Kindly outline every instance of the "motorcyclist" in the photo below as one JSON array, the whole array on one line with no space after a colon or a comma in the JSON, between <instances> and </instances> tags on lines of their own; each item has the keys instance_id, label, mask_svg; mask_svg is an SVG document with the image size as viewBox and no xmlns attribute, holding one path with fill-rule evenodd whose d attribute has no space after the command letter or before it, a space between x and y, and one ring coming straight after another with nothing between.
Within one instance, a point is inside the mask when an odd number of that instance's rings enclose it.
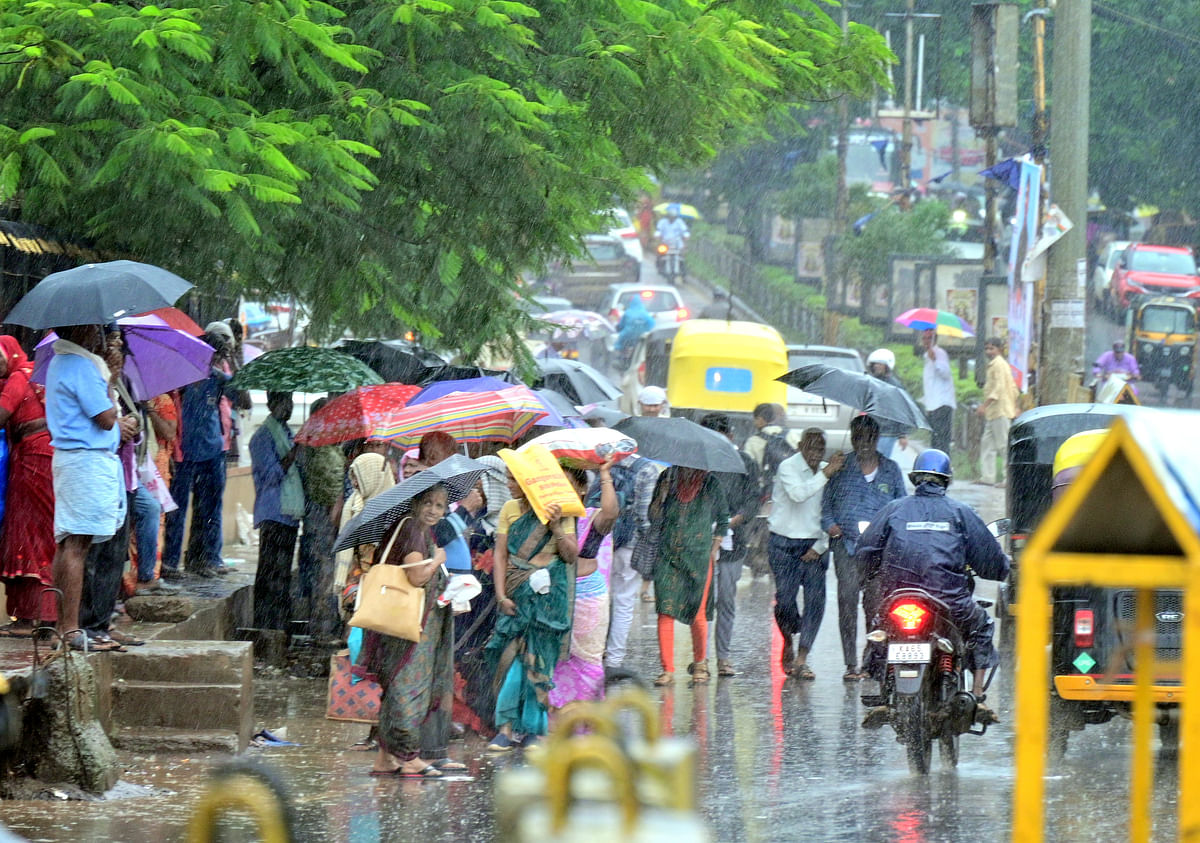
<instances>
[{"instance_id":1,"label":"motorcyclist","mask_svg":"<svg viewBox=\"0 0 1200 843\"><path fill-rule=\"evenodd\" d=\"M921 588L947 605L966 645L965 669L973 671L972 691L980 702L977 719L995 723L995 715L982 704L986 671L999 662L993 642L993 621L972 596L972 575L1002 582L1009 573L1009 559L977 514L967 505L947 497L946 492L953 476L949 455L937 449L927 449L917 457L909 477L916 489L912 495L887 503L860 538L856 557L864 578L871 615L876 613L882 597L900 588ZM884 679L885 659L879 649L872 646L866 665L875 680Z\"/></svg>"},{"instance_id":2,"label":"motorcyclist","mask_svg":"<svg viewBox=\"0 0 1200 843\"><path fill-rule=\"evenodd\" d=\"M1133 355L1126 352L1124 342L1119 340L1113 343L1111 351L1104 352L1096 361L1093 368L1093 373L1097 380L1097 387L1102 386L1112 373L1125 373L1130 381L1140 379L1140 370L1136 359Z\"/></svg>"},{"instance_id":3,"label":"motorcyclist","mask_svg":"<svg viewBox=\"0 0 1200 843\"><path fill-rule=\"evenodd\" d=\"M614 344L614 350L619 352L622 370L628 366L629 358L639 338L655 328L655 320L652 314L648 311L640 297L635 296L626 308L617 325L617 337Z\"/></svg>"},{"instance_id":4,"label":"motorcyclist","mask_svg":"<svg viewBox=\"0 0 1200 843\"><path fill-rule=\"evenodd\" d=\"M656 232L658 239L672 250L682 252L685 242L691 236L687 224L680 215L680 203L671 203L667 206L665 218L660 219L656 227Z\"/></svg>"}]
</instances>

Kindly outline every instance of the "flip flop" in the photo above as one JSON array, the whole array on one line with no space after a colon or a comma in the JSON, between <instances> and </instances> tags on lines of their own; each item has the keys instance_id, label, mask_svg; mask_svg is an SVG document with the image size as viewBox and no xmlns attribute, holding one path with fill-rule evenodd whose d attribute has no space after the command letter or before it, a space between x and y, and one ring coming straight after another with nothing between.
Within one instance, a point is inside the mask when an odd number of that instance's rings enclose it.
<instances>
[{"instance_id":1,"label":"flip flop","mask_svg":"<svg viewBox=\"0 0 1200 843\"><path fill-rule=\"evenodd\" d=\"M401 767L397 769L396 774L399 778L418 779L438 779L442 777L442 773L434 765L430 764L425 767L420 771L416 772L403 772Z\"/></svg>"},{"instance_id":2,"label":"flip flop","mask_svg":"<svg viewBox=\"0 0 1200 843\"><path fill-rule=\"evenodd\" d=\"M135 646L133 647L143 646L146 642L131 635L111 629L108 636L119 644L126 646Z\"/></svg>"},{"instance_id":3,"label":"flip flop","mask_svg":"<svg viewBox=\"0 0 1200 843\"><path fill-rule=\"evenodd\" d=\"M0 638L26 639L32 637L33 632L33 628L17 627L16 624L10 624L0 628Z\"/></svg>"},{"instance_id":4,"label":"flip flop","mask_svg":"<svg viewBox=\"0 0 1200 843\"><path fill-rule=\"evenodd\" d=\"M815 674L807 664L794 665L791 675L801 680L810 681L815 680Z\"/></svg>"},{"instance_id":5,"label":"flip flop","mask_svg":"<svg viewBox=\"0 0 1200 843\"><path fill-rule=\"evenodd\" d=\"M468 769L465 764L446 758L438 761L434 761L431 765L440 771L464 771Z\"/></svg>"},{"instance_id":6,"label":"flip flop","mask_svg":"<svg viewBox=\"0 0 1200 843\"><path fill-rule=\"evenodd\" d=\"M371 777L396 777L401 775L401 768L397 768L393 770L377 770L373 769L368 772Z\"/></svg>"}]
</instances>

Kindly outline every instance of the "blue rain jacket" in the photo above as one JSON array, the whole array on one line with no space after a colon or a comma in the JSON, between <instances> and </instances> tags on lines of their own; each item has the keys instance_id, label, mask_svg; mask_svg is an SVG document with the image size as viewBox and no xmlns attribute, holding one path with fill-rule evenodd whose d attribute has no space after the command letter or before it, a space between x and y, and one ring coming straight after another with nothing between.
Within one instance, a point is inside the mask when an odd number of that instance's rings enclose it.
<instances>
[{"instance_id":1,"label":"blue rain jacket","mask_svg":"<svg viewBox=\"0 0 1200 843\"><path fill-rule=\"evenodd\" d=\"M948 605L957 623L968 625L977 612L966 570L969 565L977 577L999 581L1005 579L1009 571L1009 559L977 514L967 505L947 497L945 488L933 483L922 483L912 495L890 502L880 510L860 539L857 552L857 559L866 578L878 577L881 596L899 588L922 588Z\"/></svg>"}]
</instances>

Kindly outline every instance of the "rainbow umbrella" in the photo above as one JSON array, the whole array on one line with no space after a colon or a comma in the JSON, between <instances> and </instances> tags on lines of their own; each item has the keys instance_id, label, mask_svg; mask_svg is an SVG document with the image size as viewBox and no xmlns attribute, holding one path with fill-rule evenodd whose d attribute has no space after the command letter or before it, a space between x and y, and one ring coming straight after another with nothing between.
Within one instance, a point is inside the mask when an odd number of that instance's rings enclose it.
<instances>
[{"instance_id":1,"label":"rainbow umbrella","mask_svg":"<svg viewBox=\"0 0 1200 843\"><path fill-rule=\"evenodd\" d=\"M938 335L961 338L974 336L974 330L969 324L953 313L933 308L916 308L907 311L896 318L895 322L916 330L935 330Z\"/></svg>"},{"instance_id":2,"label":"rainbow umbrella","mask_svg":"<svg viewBox=\"0 0 1200 843\"><path fill-rule=\"evenodd\" d=\"M381 420L370 437L374 440L388 440L405 447L417 444L424 434L434 431L444 431L461 443L492 441L512 442L548 415L547 409L527 387L515 386L500 390L479 392L455 392L421 404L411 404Z\"/></svg>"}]
</instances>

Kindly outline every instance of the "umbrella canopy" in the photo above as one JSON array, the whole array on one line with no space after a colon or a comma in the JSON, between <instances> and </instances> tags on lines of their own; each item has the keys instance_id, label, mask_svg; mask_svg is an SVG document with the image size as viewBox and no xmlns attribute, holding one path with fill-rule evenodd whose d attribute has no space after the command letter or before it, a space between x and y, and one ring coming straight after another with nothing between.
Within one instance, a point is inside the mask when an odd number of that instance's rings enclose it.
<instances>
[{"instance_id":1,"label":"umbrella canopy","mask_svg":"<svg viewBox=\"0 0 1200 843\"><path fill-rule=\"evenodd\" d=\"M214 350L210 345L170 326L156 315L121 318L118 323L122 330L128 352L124 365L124 372L128 378L133 396L136 400L143 401L169 391L207 378L211 370ZM51 331L36 347L34 357L35 365L32 380L44 384L49 363L54 355L52 344L59 337Z\"/></svg>"},{"instance_id":2,"label":"umbrella canopy","mask_svg":"<svg viewBox=\"0 0 1200 843\"><path fill-rule=\"evenodd\" d=\"M906 391L867 374L847 371L825 364L810 364L787 373L776 379L812 394L822 396L857 409L880 420L887 421L912 428L931 429L923 411Z\"/></svg>"},{"instance_id":3,"label":"umbrella canopy","mask_svg":"<svg viewBox=\"0 0 1200 843\"><path fill-rule=\"evenodd\" d=\"M702 219L702 215L693 205L687 204L679 204L679 215L685 219L698 220ZM666 214L669 205L676 203L664 202L653 207L655 213L661 216Z\"/></svg>"},{"instance_id":4,"label":"umbrella canopy","mask_svg":"<svg viewBox=\"0 0 1200 843\"><path fill-rule=\"evenodd\" d=\"M416 384L421 382L421 377L430 371L441 367L445 362L436 354L405 340L368 341L352 340L339 345L338 349L368 365L390 383Z\"/></svg>"},{"instance_id":5,"label":"umbrella canopy","mask_svg":"<svg viewBox=\"0 0 1200 843\"><path fill-rule=\"evenodd\" d=\"M436 430L448 433L459 443L491 441L511 442L523 435L535 424L547 417L548 411L526 387L510 387L504 390L485 392L456 392L423 404L412 404L395 412L386 422L375 430L371 438L378 440L391 440L404 447L417 444L425 434Z\"/></svg>"},{"instance_id":6,"label":"umbrella canopy","mask_svg":"<svg viewBox=\"0 0 1200 843\"><path fill-rule=\"evenodd\" d=\"M147 315L155 316L161 319L169 326L192 336L199 337L204 335L205 331L187 314L175 307L164 307L150 311Z\"/></svg>"},{"instance_id":7,"label":"umbrella canopy","mask_svg":"<svg viewBox=\"0 0 1200 843\"><path fill-rule=\"evenodd\" d=\"M296 434L295 440L301 444L316 447L336 444L369 437L397 411L402 408L421 390L420 386L393 383L360 387L336 397L308 418Z\"/></svg>"},{"instance_id":8,"label":"umbrella canopy","mask_svg":"<svg viewBox=\"0 0 1200 843\"><path fill-rule=\"evenodd\" d=\"M539 425L564 427L566 421L553 404L523 385L513 385L492 376L474 378L459 380L438 381L425 387L407 403L412 406L428 403L456 392L475 393L511 390L508 394L512 396L520 395L539 403L546 412L545 416L537 421Z\"/></svg>"},{"instance_id":9,"label":"umbrella canopy","mask_svg":"<svg viewBox=\"0 0 1200 843\"><path fill-rule=\"evenodd\" d=\"M620 410L606 405L591 405L584 408L581 418L588 422L599 422L606 426L611 427L619 422L633 417L631 415Z\"/></svg>"},{"instance_id":10,"label":"umbrella canopy","mask_svg":"<svg viewBox=\"0 0 1200 843\"><path fill-rule=\"evenodd\" d=\"M360 386L383 383L382 378L365 364L346 354L333 349L302 346L269 351L249 362L235 375L231 385L237 389L256 389L285 392L346 392Z\"/></svg>"},{"instance_id":11,"label":"umbrella canopy","mask_svg":"<svg viewBox=\"0 0 1200 843\"><path fill-rule=\"evenodd\" d=\"M682 467L719 472L744 474L745 468L736 448L725 436L682 417L628 417L610 426L636 441L640 456Z\"/></svg>"},{"instance_id":12,"label":"umbrella canopy","mask_svg":"<svg viewBox=\"0 0 1200 843\"><path fill-rule=\"evenodd\" d=\"M102 263L86 264L47 276L20 300L4 321L37 329L77 325L106 324L125 316L142 314L171 305L194 286L170 271L152 265L128 260L119 260Z\"/></svg>"},{"instance_id":13,"label":"umbrella canopy","mask_svg":"<svg viewBox=\"0 0 1200 843\"><path fill-rule=\"evenodd\" d=\"M558 326L553 335L554 339L583 337L589 339L608 336L616 332L610 321L600 314L590 311L569 309L546 313L538 318Z\"/></svg>"},{"instance_id":14,"label":"umbrella canopy","mask_svg":"<svg viewBox=\"0 0 1200 843\"><path fill-rule=\"evenodd\" d=\"M575 405L602 404L614 406L622 393L611 381L595 368L578 361L561 358L535 360L539 373L534 383L535 387L552 389L564 395Z\"/></svg>"},{"instance_id":15,"label":"umbrella canopy","mask_svg":"<svg viewBox=\"0 0 1200 843\"><path fill-rule=\"evenodd\" d=\"M916 330L934 330L940 335L961 338L974 336L973 327L952 312L931 308L916 308L907 311L896 318L895 322Z\"/></svg>"},{"instance_id":16,"label":"umbrella canopy","mask_svg":"<svg viewBox=\"0 0 1200 843\"><path fill-rule=\"evenodd\" d=\"M485 377L489 377L503 382L505 386L523 385L522 381L513 372L506 370L494 370L476 366L460 366L447 364L442 366L428 368L422 373L416 382L424 386L434 383L452 380L467 380Z\"/></svg>"},{"instance_id":17,"label":"umbrella canopy","mask_svg":"<svg viewBox=\"0 0 1200 843\"><path fill-rule=\"evenodd\" d=\"M488 470L488 466L459 454L454 454L441 463L419 472L368 501L362 512L348 523L338 536L334 547L335 551L365 544L380 543L390 528L406 513L410 511L413 497L439 483L447 486L450 503L461 500L473 489L481 474Z\"/></svg>"}]
</instances>

